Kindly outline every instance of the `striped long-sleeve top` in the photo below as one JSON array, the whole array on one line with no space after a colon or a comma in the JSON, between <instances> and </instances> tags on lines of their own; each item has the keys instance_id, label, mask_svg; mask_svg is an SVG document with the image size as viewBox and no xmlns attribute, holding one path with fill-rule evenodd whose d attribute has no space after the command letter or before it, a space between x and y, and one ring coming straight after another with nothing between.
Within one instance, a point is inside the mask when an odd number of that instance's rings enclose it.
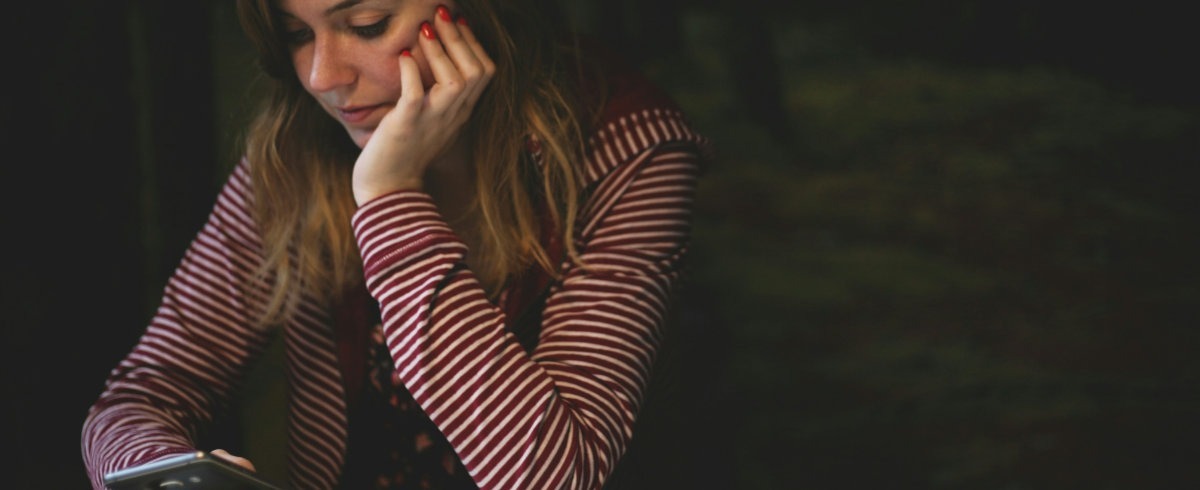
<instances>
[{"instance_id":1,"label":"striped long-sleeve top","mask_svg":"<svg viewBox=\"0 0 1200 490\"><path fill-rule=\"evenodd\" d=\"M503 309L492 303L463 260L469 251L444 220L429 195L416 191L398 191L360 206L351 223L363 261L367 289L379 305L386 342L399 379L446 438L480 488L599 488L625 451L646 388L689 240L693 198L700 164L708 153L707 140L692 131L675 105L639 78L626 78L613 83L613 93L589 139L583 166L588 192L576 224L576 241L584 267L568 260L546 296L535 347L527 352L512 331ZM262 258L261 238L251 217L252 194L246 161L240 163L221 191L212 213L167 284L161 305L134 349L115 367L83 424L82 455L93 486L101 489L105 473L194 450L198 434L229 402L249 368L268 343L270 334L253 327L253 311L262 294L249 281ZM288 475L291 488L336 488L345 462L348 429L346 393L339 365L332 311L305 299L296 315L283 327L288 383Z\"/></svg>"}]
</instances>

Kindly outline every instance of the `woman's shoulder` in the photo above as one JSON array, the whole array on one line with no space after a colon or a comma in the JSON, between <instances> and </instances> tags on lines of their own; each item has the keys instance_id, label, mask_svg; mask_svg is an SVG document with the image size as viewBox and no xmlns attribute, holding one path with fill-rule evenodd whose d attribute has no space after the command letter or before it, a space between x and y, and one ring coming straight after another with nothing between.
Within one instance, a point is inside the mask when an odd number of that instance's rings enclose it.
<instances>
[{"instance_id":1,"label":"woman's shoulder","mask_svg":"<svg viewBox=\"0 0 1200 490\"><path fill-rule=\"evenodd\" d=\"M585 138L589 179L595 179L655 148L667 145L673 145L692 150L704 161L711 156L709 141L695 130L682 109L668 93L627 60L593 40L581 38L577 50L582 73L579 84L580 98L591 116L583 126Z\"/></svg>"},{"instance_id":2,"label":"woman's shoulder","mask_svg":"<svg viewBox=\"0 0 1200 490\"><path fill-rule=\"evenodd\" d=\"M579 87L581 100L592 116L592 126L601 126L606 123L615 121L627 115L649 110L680 112L679 106L672 97L627 59L593 38L582 36L578 39L577 62L580 67Z\"/></svg>"}]
</instances>

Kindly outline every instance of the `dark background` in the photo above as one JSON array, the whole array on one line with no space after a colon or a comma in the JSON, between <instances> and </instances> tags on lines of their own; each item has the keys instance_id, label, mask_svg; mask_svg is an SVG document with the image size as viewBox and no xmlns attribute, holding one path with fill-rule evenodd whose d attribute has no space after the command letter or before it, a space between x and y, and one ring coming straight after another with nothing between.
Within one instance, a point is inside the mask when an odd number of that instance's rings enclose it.
<instances>
[{"instance_id":1,"label":"dark background","mask_svg":"<svg viewBox=\"0 0 1200 490\"><path fill-rule=\"evenodd\" d=\"M1197 360L1197 200L1193 189L1199 153L1195 23L1179 8L1160 1L1104 6L1030 1L831 2L566 0L577 25L623 51L670 91L719 152L700 189L694 265L668 385L686 410L662 401L651 414L625 479L739 488L1180 488L1200 484L1200 366ZM12 5L5 30L3 210L4 411L2 439L9 450L6 488L86 488L78 441L81 424L107 373L132 345L152 313L166 278L198 228L236 154L238 132L252 98L252 60L227 2L71 1Z\"/></svg>"}]
</instances>

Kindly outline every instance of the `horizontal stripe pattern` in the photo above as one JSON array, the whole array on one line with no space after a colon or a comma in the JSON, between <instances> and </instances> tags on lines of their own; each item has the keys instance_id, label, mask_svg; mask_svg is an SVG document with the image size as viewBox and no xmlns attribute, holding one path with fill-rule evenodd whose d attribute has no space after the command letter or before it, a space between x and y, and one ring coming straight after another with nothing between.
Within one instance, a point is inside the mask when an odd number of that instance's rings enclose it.
<instances>
[{"instance_id":1,"label":"horizontal stripe pattern","mask_svg":"<svg viewBox=\"0 0 1200 490\"><path fill-rule=\"evenodd\" d=\"M197 434L214 415L229 404L229 396L236 389L247 361L261 353L268 339L267 333L247 329L263 291L249 282L256 264L261 261L261 245L248 211L249 179L244 165L238 166L220 193L210 217L193 242L165 287L162 303L136 346L111 372L99 400L90 408L83 427L81 448L91 483L96 488L103 488L102 475L115 470L192 451Z\"/></svg>"},{"instance_id":2,"label":"horizontal stripe pattern","mask_svg":"<svg viewBox=\"0 0 1200 490\"><path fill-rule=\"evenodd\" d=\"M445 223L429 195L414 191L394 192L371 201L355 214L352 224L364 259L368 289L380 302L387 342L400 378L433 421L439 426L481 488L599 488L625 450L649 379L671 297L686 251L703 140L688 131L661 111L648 111L615 121L593 140L602 143L587 164L589 176L595 180L577 238L584 267L569 265L547 299L538 346L529 355L506 328L504 313L488 301L474 274L463 265L467 249Z\"/></svg>"},{"instance_id":3,"label":"horizontal stripe pattern","mask_svg":"<svg viewBox=\"0 0 1200 490\"><path fill-rule=\"evenodd\" d=\"M380 303L388 345L400 377L450 441L482 488L598 488L625 451L662 335L663 321L686 249L698 165L709 155L707 141L690 130L677 110L650 109L612 120L593 135L584 165L590 197L581 209L577 240L586 268L564 263L564 276L547 298L538 347L528 354L505 328L504 313L487 300L476 278L463 262L467 250L439 214L429 195L401 191L381 197L360 208L351 222L363 256L368 288ZM162 304L138 344L114 370L84 423L81 447L92 486L101 488L104 473L194 450L196 433L225 407L251 362L262 353L270 334L252 328L252 313L263 304L265 285L248 281L262 259L260 238L251 215L252 197L246 161L241 161L222 190L210 216L166 286ZM335 488L344 462L347 432L346 407L329 312L302 297L299 313L283 328L289 381L288 438L289 485L293 488Z\"/></svg>"}]
</instances>

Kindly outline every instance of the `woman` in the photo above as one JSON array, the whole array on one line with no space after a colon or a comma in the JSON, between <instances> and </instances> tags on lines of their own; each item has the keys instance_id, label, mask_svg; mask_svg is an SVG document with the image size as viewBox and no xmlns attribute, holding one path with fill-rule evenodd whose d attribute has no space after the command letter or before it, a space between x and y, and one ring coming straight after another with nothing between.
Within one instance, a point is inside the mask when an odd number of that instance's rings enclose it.
<instances>
[{"instance_id":1,"label":"woman","mask_svg":"<svg viewBox=\"0 0 1200 490\"><path fill-rule=\"evenodd\" d=\"M288 474L291 488L596 488L602 485L627 448L653 364L688 241L692 196L707 141L692 132L669 99L612 60L548 32L533 2L484 0L238 0L239 15L274 86L248 133L245 155L217 199L213 212L166 287L161 306L134 350L116 367L83 425L82 449L89 476L97 489L108 472L194 450L204 427L229 405L246 372L275 333L285 336L288 381ZM252 461L215 451L252 470Z\"/></svg>"}]
</instances>

